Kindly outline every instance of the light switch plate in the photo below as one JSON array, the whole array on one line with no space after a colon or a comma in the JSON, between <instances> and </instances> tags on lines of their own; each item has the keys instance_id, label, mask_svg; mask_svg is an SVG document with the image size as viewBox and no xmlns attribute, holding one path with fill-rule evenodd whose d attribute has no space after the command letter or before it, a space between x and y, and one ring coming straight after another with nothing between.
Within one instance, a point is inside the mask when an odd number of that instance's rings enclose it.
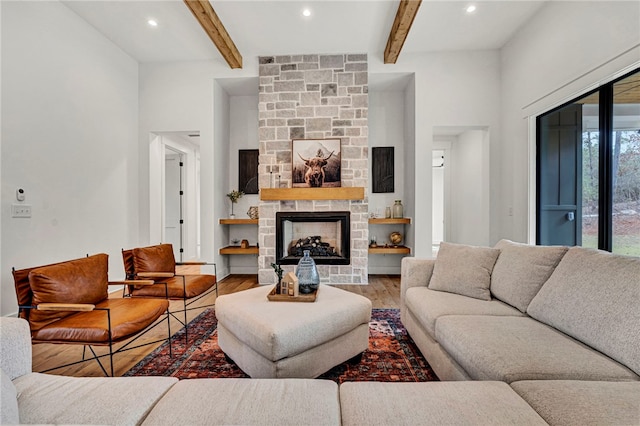
<instances>
[{"instance_id":1,"label":"light switch plate","mask_svg":"<svg viewBox=\"0 0 640 426\"><path fill-rule=\"evenodd\" d=\"M31 205L23 204L12 204L12 217L15 218L31 218L32 212L32 207Z\"/></svg>"}]
</instances>

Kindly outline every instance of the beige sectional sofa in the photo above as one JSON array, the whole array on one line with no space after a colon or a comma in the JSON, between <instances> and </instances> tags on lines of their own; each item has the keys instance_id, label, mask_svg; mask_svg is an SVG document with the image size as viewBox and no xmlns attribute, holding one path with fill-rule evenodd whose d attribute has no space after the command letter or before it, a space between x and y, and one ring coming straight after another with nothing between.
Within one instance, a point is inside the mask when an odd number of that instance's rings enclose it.
<instances>
[{"instance_id":1,"label":"beige sectional sofa","mask_svg":"<svg viewBox=\"0 0 640 426\"><path fill-rule=\"evenodd\" d=\"M441 380L485 380L506 382L549 422L568 423L572 415L582 419L586 413L597 414L610 424L640 424L640 258L615 255L606 252L578 247L531 246L502 240L493 248L475 247L443 243L436 260L403 258L401 277L401 319L408 332ZM603 402L615 402L616 410L603 409Z\"/></svg>"},{"instance_id":2,"label":"beige sectional sofa","mask_svg":"<svg viewBox=\"0 0 640 426\"><path fill-rule=\"evenodd\" d=\"M502 240L495 250L444 244L437 261L404 258L402 269L402 322L443 382L409 383L354 382L341 384L319 379L197 379L180 381L169 377L141 377L73 378L32 372L29 327L23 319L0 318L0 370L1 388L0 424L220 424L395 425L399 424L524 425L548 424L569 425L605 424L640 425L640 309L640 260L577 248L533 248Z\"/></svg>"}]
</instances>

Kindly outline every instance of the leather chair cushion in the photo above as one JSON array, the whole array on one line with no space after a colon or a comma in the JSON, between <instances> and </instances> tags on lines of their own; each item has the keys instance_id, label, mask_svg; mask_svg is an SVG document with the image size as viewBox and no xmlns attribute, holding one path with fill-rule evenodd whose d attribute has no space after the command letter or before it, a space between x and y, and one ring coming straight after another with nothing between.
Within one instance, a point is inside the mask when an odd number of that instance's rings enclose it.
<instances>
[{"instance_id":1,"label":"leather chair cushion","mask_svg":"<svg viewBox=\"0 0 640 426\"><path fill-rule=\"evenodd\" d=\"M167 283L167 291L170 299L180 299L185 298L189 299L197 296L207 291L216 283L216 279L215 275L185 275L185 284L183 287L183 279L180 274L171 278L164 278L162 281L158 280L158 284L150 286L132 286L130 289L132 296L141 297L166 297L165 285L160 283Z\"/></svg>"},{"instance_id":2,"label":"leather chair cushion","mask_svg":"<svg viewBox=\"0 0 640 426\"><path fill-rule=\"evenodd\" d=\"M158 245L133 249L133 259L134 269L136 274L143 272L170 272L175 273L175 260L171 243Z\"/></svg>"},{"instance_id":3,"label":"leather chair cushion","mask_svg":"<svg viewBox=\"0 0 640 426\"><path fill-rule=\"evenodd\" d=\"M32 292L29 280L29 274L33 269L56 265L65 262L59 262L52 264L44 265L17 270L15 269L12 271L16 292L18 304L21 306L31 306L32 304L33 292ZM19 317L28 320L31 309L25 309L19 312Z\"/></svg>"},{"instance_id":4,"label":"leather chair cushion","mask_svg":"<svg viewBox=\"0 0 640 426\"><path fill-rule=\"evenodd\" d=\"M49 266L35 268L29 272L29 283L33 293L32 304L37 305L43 303L73 303L96 304L108 298L108 254L98 254L93 256L65 262ZM32 310L29 319L32 331L37 330L48 324L58 321L62 318L74 315L73 311L44 311Z\"/></svg>"},{"instance_id":5,"label":"leather chair cushion","mask_svg":"<svg viewBox=\"0 0 640 426\"><path fill-rule=\"evenodd\" d=\"M134 261L133 252L133 248L128 250L122 250L123 261L125 273L125 279L134 279L135 273Z\"/></svg>"},{"instance_id":6,"label":"leather chair cushion","mask_svg":"<svg viewBox=\"0 0 640 426\"><path fill-rule=\"evenodd\" d=\"M64 342L72 342L94 344L109 344L109 333L106 310L96 310L88 312L75 313L43 327L32 333L33 341L44 341L49 343ZM116 342L127 338L139 332L151 324L167 311L169 301L158 299L130 298L118 299L106 299L97 304L96 308L109 308L112 326L112 340Z\"/></svg>"}]
</instances>

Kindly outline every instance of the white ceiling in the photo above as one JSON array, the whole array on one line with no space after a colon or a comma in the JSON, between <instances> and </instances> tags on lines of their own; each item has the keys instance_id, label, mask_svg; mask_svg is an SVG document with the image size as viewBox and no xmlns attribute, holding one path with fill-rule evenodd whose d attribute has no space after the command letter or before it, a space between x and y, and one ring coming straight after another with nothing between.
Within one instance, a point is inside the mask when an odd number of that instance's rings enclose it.
<instances>
[{"instance_id":1,"label":"white ceiling","mask_svg":"<svg viewBox=\"0 0 640 426\"><path fill-rule=\"evenodd\" d=\"M400 0L301 0L279 1L212 0L212 5L244 58L273 55L335 53L366 53L371 57L382 58L389 32ZM187 61L192 60L224 60L185 5L182 0L143 0L139 1L125 0L100 1L88 0L62 0L65 4L139 62ZM500 0L438 1L423 0L400 56L420 52L498 49L541 7L545 1ZM471 3L477 4L477 12L466 14L464 8ZM149 27L146 22L152 17L160 24L155 28ZM304 7L311 9L312 15L306 19L301 13Z\"/></svg>"}]
</instances>

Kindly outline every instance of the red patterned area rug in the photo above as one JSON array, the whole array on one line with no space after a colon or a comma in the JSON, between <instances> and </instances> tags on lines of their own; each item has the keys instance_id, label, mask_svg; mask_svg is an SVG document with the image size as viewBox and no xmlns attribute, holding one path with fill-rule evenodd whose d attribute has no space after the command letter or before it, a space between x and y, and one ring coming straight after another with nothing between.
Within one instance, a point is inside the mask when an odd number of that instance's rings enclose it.
<instances>
[{"instance_id":1,"label":"red patterned area rug","mask_svg":"<svg viewBox=\"0 0 640 426\"><path fill-rule=\"evenodd\" d=\"M439 380L401 324L399 309L372 309L372 321L369 325L370 332L369 347L364 353L360 361L349 361L335 367L318 378L334 380L339 383L350 381L425 382ZM169 345L164 343L127 372L123 376L172 376L180 379L197 378L244 378L249 377L233 363L229 363L219 346L216 330L217 322L213 309L208 309L189 323L189 341L185 345L184 328L174 335L172 342L173 357L169 357Z\"/></svg>"}]
</instances>

